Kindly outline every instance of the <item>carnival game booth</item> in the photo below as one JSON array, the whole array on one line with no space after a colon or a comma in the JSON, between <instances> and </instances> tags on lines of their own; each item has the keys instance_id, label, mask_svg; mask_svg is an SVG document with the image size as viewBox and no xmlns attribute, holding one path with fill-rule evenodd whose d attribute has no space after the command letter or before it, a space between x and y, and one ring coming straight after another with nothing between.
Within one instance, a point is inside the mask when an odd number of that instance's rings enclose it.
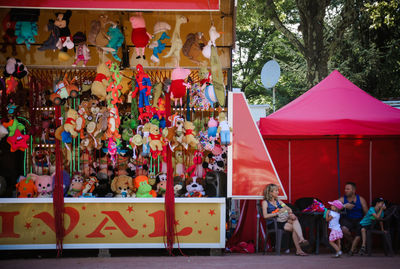
<instances>
[{"instance_id":1,"label":"carnival game booth","mask_svg":"<svg viewBox=\"0 0 400 269\"><path fill-rule=\"evenodd\" d=\"M231 174L232 136L230 124L233 124L231 84L231 52L234 41L234 1L35 1L16 1L11 8L10 2L1 1L0 15L4 25L3 35L4 41L0 62L5 65L1 96L1 187L8 186L0 201L0 249L105 248L166 248L170 251L174 248L225 248L226 173Z\"/></svg>"},{"instance_id":2,"label":"carnival game booth","mask_svg":"<svg viewBox=\"0 0 400 269\"><path fill-rule=\"evenodd\" d=\"M293 203L300 197L316 197L324 201L332 200L342 195L345 183L350 180L357 184L357 193L366 198L368 204L375 197L382 197L394 203L400 202L398 192L400 185L400 110L391 107L372 97L349 81L337 71L333 71L328 77L298 98L276 112L260 120L259 127L283 184L288 193L288 201Z\"/></svg>"}]
</instances>

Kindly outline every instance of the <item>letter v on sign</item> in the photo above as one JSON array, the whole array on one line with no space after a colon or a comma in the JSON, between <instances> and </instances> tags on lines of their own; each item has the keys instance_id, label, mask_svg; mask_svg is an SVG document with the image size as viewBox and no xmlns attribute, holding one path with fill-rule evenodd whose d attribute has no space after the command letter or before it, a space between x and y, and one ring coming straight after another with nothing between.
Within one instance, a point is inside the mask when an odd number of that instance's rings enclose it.
<instances>
[{"instance_id":1,"label":"letter v on sign","mask_svg":"<svg viewBox=\"0 0 400 269\"><path fill-rule=\"evenodd\" d=\"M228 99L228 119L232 130L232 145L228 147L228 197L243 198L261 198L263 190L267 184L273 183L280 187L280 199L287 199L287 197L266 146L256 124L253 119L245 97L244 93L229 92Z\"/></svg>"}]
</instances>

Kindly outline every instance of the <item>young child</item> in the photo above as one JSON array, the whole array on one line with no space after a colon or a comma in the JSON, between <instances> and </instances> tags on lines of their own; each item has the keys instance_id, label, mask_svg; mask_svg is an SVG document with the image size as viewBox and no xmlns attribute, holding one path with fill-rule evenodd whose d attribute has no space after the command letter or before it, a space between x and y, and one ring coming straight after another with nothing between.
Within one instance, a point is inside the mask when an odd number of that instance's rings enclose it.
<instances>
[{"instance_id":1,"label":"young child","mask_svg":"<svg viewBox=\"0 0 400 269\"><path fill-rule=\"evenodd\" d=\"M326 219L329 223L329 227L330 231L329 240L330 245L335 249L336 253L333 257L335 258L339 258L342 254L341 247L341 238L343 238L343 234L339 223L340 217L340 210L343 209L343 205L339 200L335 200L332 202L327 202L331 205L331 209L326 211Z\"/></svg>"},{"instance_id":2,"label":"young child","mask_svg":"<svg viewBox=\"0 0 400 269\"><path fill-rule=\"evenodd\" d=\"M370 230L375 225L374 221L378 221L382 219L384 215L383 209L384 211L386 208L383 198L377 198L373 200L372 205L369 209L367 213L362 220L361 220L357 231L357 235L353 242L351 249L351 253L354 253L357 245L360 240L360 234L362 238L362 244L361 248L359 252L360 255L365 255L366 253L366 234L367 230ZM380 223L380 227L383 232L384 230L383 224L381 221Z\"/></svg>"}]
</instances>

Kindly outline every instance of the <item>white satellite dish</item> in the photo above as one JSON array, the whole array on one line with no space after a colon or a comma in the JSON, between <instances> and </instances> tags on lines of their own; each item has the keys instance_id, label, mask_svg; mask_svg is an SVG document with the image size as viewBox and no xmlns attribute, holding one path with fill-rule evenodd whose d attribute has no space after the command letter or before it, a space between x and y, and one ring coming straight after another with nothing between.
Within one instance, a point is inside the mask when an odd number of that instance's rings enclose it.
<instances>
[{"instance_id":1,"label":"white satellite dish","mask_svg":"<svg viewBox=\"0 0 400 269\"><path fill-rule=\"evenodd\" d=\"M268 89L274 87L278 81L280 77L280 67L278 63L274 60L269 60L263 67L261 73L261 80L264 87Z\"/></svg>"}]
</instances>

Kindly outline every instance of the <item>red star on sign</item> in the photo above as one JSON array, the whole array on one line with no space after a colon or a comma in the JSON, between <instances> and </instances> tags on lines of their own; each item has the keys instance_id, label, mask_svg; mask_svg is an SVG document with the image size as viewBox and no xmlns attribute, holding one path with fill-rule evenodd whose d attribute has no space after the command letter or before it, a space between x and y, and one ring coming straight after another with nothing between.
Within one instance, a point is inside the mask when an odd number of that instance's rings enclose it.
<instances>
[{"instance_id":1,"label":"red star on sign","mask_svg":"<svg viewBox=\"0 0 400 269\"><path fill-rule=\"evenodd\" d=\"M125 209L130 213L134 211L133 209L133 206L128 206L128 209Z\"/></svg>"},{"instance_id":2,"label":"red star on sign","mask_svg":"<svg viewBox=\"0 0 400 269\"><path fill-rule=\"evenodd\" d=\"M174 224L176 225L180 225L179 222L179 220L175 220Z\"/></svg>"},{"instance_id":3,"label":"red star on sign","mask_svg":"<svg viewBox=\"0 0 400 269\"><path fill-rule=\"evenodd\" d=\"M200 230L197 231L199 232L197 233L202 234L202 231Z\"/></svg>"},{"instance_id":4,"label":"red star on sign","mask_svg":"<svg viewBox=\"0 0 400 269\"><path fill-rule=\"evenodd\" d=\"M32 228L31 223L30 222L26 222L25 226L23 227L26 227L28 229Z\"/></svg>"},{"instance_id":5,"label":"red star on sign","mask_svg":"<svg viewBox=\"0 0 400 269\"><path fill-rule=\"evenodd\" d=\"M75 237L77 240L79 237L79 235L76 234Z\"/></svg>"},{"instance_id":6,"label":"red star on sign","mask_svg":"<svg viewBox=\"0 0 400 269\"><path fill-rule=\"evenodd\" d=\"M148 226L145 224L143 224L143 228L146 228Z\"/></svg>"},{"instance_id":7,"label":"red star on sign","mask_svg":"<svg viewBox=\"0 0 400 269\"><path fill-rule=\"evenodd\" d=\"M216 225L214 228L215 231L218 231L218 227Z\"/></svg>"},{"instance_id":8,"label":"red star on sign","mask_svg":"<svg viewBox=\"0 0 400 269\"><path fill-rule=\"evenodd\" d=\"M43 230L42 235L45 235L47 233L44 231Z\"/></svg>"},{"instance_id":9,"label":"red star on sign","mask_svg":"<svg viewBox=\"0 0 400 269\"><path fill-rule=\"evenodd\" d=\"M208 213L209 214L212 216L216 214L215 211L216 210L212 210L210 209Z\"/></svg>"},{"instance_id":10,"label":"red star on sign","mask_svg":"<svg viewBox=\"0 0 400 269\"><path fill-rule=\"evenodd\" d=\"M186 211L184 213L185 215L189 215L187 214L190 212Z\"/></svg>"},{"instance_id":11,"label":"red star on sign","mask_svg":"<svg viewBox=\"0 0 400 269\"><path fill-rule=\"evenodd\" d=\"M82 206L82 210L85 210L87 208L84 206Z\"/></svg>"},{"instance_id":12,"label":"red star on sign","mask_svg":"<svg viewBox=\"0 0 400 269\"><path fill-rule=\"evenodd\" d=\"M7 138L7 141L11 146L10 152L14 152L18 150L25 151L26 148L28 148L27 141L29 139L29 135L25 135L21 134L20 130L18 128L15 132L14 136L10 137Z\"/></svg>"}]
</instances>

